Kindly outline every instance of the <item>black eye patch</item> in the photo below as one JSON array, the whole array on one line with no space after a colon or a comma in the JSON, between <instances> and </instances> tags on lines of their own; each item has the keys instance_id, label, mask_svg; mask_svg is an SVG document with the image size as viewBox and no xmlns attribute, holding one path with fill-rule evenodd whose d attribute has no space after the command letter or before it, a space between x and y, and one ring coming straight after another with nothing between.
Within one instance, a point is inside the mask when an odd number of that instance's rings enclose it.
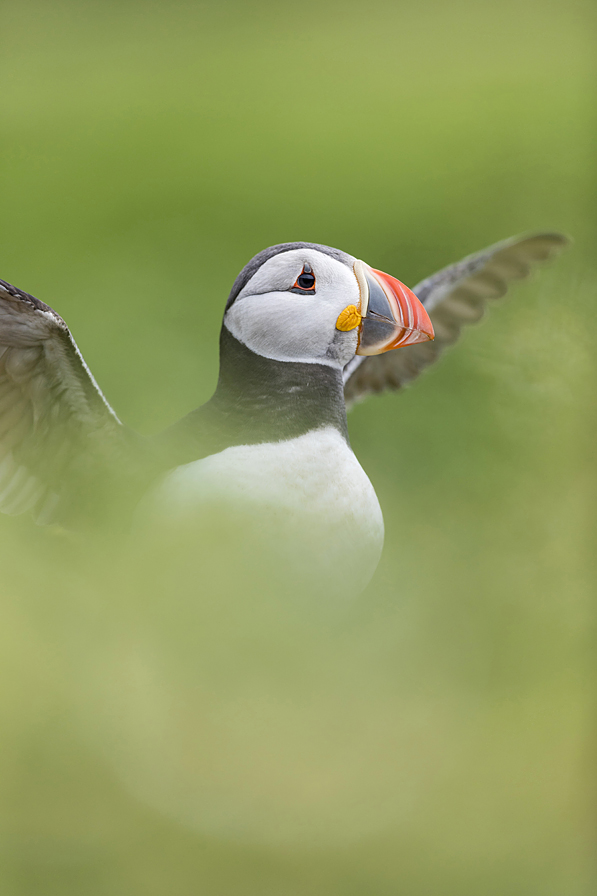
<instances>
[{"instance_id":1,"label":"black eye patch","mask_svg":"<svg viewBox=\"0 0 597 896\"><path fill-rule=\"evenodd\" d=\"M301 294L311 293L315 293L316 280L311 267L308 263L305 263L302 271L289 291Z\"/></svg>"}]
</instances>

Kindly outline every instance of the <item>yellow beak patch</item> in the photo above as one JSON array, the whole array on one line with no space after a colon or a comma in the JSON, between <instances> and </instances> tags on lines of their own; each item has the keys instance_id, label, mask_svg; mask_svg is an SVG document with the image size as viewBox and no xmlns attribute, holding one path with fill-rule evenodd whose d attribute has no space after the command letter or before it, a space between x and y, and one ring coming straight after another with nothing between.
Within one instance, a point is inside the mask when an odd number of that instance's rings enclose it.
<instances>
[{"instance_id":1,"label":"yellow beak patch","mask_svg":"<svg viewBox=\"0 0 597 896\"><path fill-rule=\"evenodd\" d=\"M360 325L361 321L361 314L355 305L351 304L344 309L340 314L336 322L336 328L341 331L351 331Z\"/></svg>"}]
</instances>

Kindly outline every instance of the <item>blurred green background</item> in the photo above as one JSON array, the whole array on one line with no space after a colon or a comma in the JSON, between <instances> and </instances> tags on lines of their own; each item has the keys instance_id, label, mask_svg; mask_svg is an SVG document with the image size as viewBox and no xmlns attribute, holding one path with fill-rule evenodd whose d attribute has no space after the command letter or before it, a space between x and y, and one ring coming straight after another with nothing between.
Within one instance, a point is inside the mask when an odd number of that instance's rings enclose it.
<instances>
[{"instance_id":1,"label":"blurred green background","mask_svg":"<svg viewBox=\"0 0 597 896\"><path fill-rule=\"evenodd\" d=\"M109 545L77 546L22 519L0 518L2 579L0 722L3 818L1 892L9 896L209 894L213 896L446 896L577 896L595 893L595 739L593 646L595 381L594 316L596 290L594 6L582 0L336 3L29 2L1 2L0 276L50 303L68 322L92 371L121 418L142 432L155 432L209 397L217 376L217 339L224 301L236 274L253 254L272 243L306 239L342 248L411 284L484 245L525 230L559 229L573 236L576 245L559 261L520 286L410 391L368 400L350 414L351 443L379 493L387 526L385 554L375 579L356 605L319 607L306 596L257 592L235 575L234 558L213 538L223 575L207 579L184 555L133 563Z\"/></svg>"}]
</instances>

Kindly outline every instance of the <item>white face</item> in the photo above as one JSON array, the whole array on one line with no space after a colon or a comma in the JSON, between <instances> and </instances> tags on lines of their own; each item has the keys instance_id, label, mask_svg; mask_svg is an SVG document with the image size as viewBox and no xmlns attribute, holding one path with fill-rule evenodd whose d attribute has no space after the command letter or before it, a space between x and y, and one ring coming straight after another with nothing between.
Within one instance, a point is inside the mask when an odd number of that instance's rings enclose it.
<instances>
[{"instance_id":1,"label":"white face","mask_svg":"<svg viewBox=\"0 0 597 896\"><path fill-rule=\"evenodd\" d=\"M236 339L261 356L280 361L296 361L342 367L355 355L358 342L358 327L347 332L336 329L336 323L341 312L351 304L359 308L360 294L359 284L352 268L325 254L313 249L295 249L275 255L264 263L244 287L224 318L224 324ZM306 266L310 267L315 280L314 292L299 293L291 291Z\"/></svg>"}]
</instances>

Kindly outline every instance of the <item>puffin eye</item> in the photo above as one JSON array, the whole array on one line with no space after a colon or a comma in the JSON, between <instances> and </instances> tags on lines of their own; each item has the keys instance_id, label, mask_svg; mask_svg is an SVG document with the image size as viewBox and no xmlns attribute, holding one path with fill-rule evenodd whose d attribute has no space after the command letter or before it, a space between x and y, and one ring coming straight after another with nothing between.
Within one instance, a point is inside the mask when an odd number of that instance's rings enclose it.
<instances>
[{"instance_id":1,"label":"puffin eye","mask_svg":"<svg viewBox=\"0 0 597 896\"><path fill-rule=\"evenodd\" d=\"M290 291L302 293L310 292L315 293L315 277L309 264L305 263L305 264L301 273L297 278L293 286Z\"/></svg>"}]
</instances>

